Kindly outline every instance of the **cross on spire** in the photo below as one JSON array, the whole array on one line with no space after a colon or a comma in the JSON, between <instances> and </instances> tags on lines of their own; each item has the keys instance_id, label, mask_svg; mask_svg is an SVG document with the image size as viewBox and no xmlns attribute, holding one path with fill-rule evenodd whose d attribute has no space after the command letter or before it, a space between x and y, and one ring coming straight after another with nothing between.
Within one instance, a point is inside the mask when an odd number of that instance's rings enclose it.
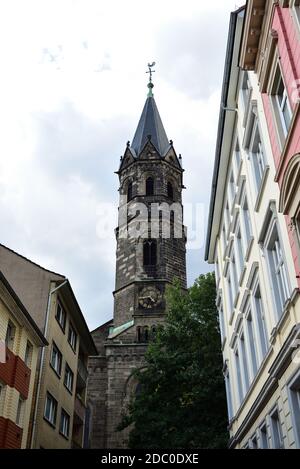
<instances>
[{"instance_id":1,"label":"cross on spire","mask_svg":"<svg viewBox=\"0 0 300 469\"><path fill-rule=\"evenodd\" d=\"M145 73L149 74L149 81L148 85L147 85L149 89L148 96L149 97L153 97L153 95L152 90L154 86L152 82L152 74L155 73L155 70L153 70L153 66L154 67L156 63L154 62L150 63L148 63L148 71Z\"/></svg>"},{"instance_id":2,"label":"cross on spire","mask_svg":"<svg viewBox=\"0 0 300 469\"><path fill-rule=\"evenodd\" d=\"M150 74L149 81L152 82L152 73L156 73L154 72L156 71L151 69L157 64L154 62L151 63L153 64L148 63L148 68L149 70L145 73Z\"/></svg>"}]
</instances>

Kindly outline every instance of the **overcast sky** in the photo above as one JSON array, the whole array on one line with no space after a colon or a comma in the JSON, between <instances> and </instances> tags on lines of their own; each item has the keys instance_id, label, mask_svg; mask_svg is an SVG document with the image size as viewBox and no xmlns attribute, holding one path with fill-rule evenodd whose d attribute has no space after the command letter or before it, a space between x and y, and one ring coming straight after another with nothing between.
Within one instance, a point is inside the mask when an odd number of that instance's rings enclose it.
<instances>
[{"instance_id":1,"label":"overcast sky","mask_svg":"<svg viewBox=\"0 0 300 469\"><path fill-rule=\"evenodd\" d=\"M114 204L112 226L117 225L118 181L115 174L128 139L132 140L146 98L147 88L147 62L155 60L154 96L169 139L173 139L175 148L183 157L186 190L184 196L185 205L198 204L205 217L197 228L198 242L190 245L187 262L189 285L200 274L211 269L204 262L204 240L209 200L223 70L230 12L242 5L244 1L170 0L25 0L2 0L0 4L0 42L1 74L0 103L0 242L49 269L62 273L69 278L91 330L112 317L115 261L115 242L113 230L104 240L98 237L102 203Z\"/></svg>"}]
</instances>

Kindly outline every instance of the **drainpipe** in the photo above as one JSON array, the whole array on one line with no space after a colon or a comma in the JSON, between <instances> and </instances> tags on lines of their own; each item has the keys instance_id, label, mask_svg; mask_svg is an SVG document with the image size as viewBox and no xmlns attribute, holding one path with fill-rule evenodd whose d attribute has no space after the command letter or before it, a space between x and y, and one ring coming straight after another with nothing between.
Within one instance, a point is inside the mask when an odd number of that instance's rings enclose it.
<instances>
[{"instance_id":1,"label":"drainpipe","mask_svg":"<svg viewBox=\"0 0 300 469\"><path fill-rule=\"evenodd\" d=\"M45 347L42 348L38 377L37 388L35 405L32 431L31 442L30 447L33 448L36 430L36 426L38 407L39 399L41 384L43 365L45 354ZM50 311L52 294L59 290L61 288L69 282L67 278L64 282L49 292L47 308L46 317L45 321L44 336L47 338Z\"/></svg>"}]
</instances>

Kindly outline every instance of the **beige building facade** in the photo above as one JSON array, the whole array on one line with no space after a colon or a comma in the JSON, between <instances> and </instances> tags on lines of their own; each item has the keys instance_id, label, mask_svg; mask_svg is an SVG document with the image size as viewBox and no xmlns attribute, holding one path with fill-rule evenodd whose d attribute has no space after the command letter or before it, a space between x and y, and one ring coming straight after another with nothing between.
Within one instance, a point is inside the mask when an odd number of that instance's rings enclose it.
<instances>
[{"instance_id":1,"label":"beige building facade","mask_svg":"<svg viewBox=\"0 0 300 469\"><path fill-rule=\"evenodd\" d=\"M0 264L6 276L30 312L46 338L49 345L40 352L37 361L37 370L33 393L33 404L31 410L29 431L26 447L33 448L58 449L81 448L88 446L89 413L87 403L87 364L88 356L95 354L96 350L87 326L68 279L63 276L47 270L5 247L0 244Z\"/></svg>"},{"instance_id":2,"label":"beige building facade","mask_svg":"<svg viewBox=\"0 0 300 469\"><path fill-rule=\"evenodd\" d=\"M300 448L300 371L299 367L300 323L300 301L297 277L286 221L279 208L280 192L275 180L276 171L263 103L256 74L252 71L242 70L238 65L243 31L244 9L240 9L231 15L219 124L206 250L206 260L215 265L217 288L217 304L219 309L224 365L223 369L228 403L230 448Z\"/></svg>"},{"instance_id":3,"label":"beige building facade","mask_svg":"<svg viewBox=\"0 0 300 469\"><path fill-rule=\"evenodd\" d=\"M26 448L30 424L30 419L36 375L37 362L40 348L46 346L47 342L28 312L4 276L0 272L0 448L8 448L13 449Z\"/></svg>"}]
</instances>

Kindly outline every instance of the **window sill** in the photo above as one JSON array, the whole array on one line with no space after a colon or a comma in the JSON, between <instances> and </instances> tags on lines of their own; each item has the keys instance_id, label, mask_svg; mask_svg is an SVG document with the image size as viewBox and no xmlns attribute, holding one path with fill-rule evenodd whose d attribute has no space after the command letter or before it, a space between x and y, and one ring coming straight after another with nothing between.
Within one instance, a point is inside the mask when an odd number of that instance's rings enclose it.
<instances>
[{"instance_id":1,"label":"window sill","mask_svg":"<svg viewBox=\"0 0 300 469\"><path fill-rule=\"evenodd\" d=\"M268 176L270 170L270 166L268 164L265 168L261 182L258 192L254 208L255 212L258 212L260 208L261 203L263 196L263 194Z\"/></svg>"},{"instance_id":2,"label":"window sill","mask_svg":"<svg viewBox=\"0 0 300 469\"><path fill-rule=\"evenodd\" d=\"M48 420L46 416L43 416L44 421L51 427L55 430L56 428L56 424L55 424Z\"/></svg>"},{"instance_id":3,"label":"window sill","mask_svg":"<svg viewBox=\"0 0 300 469\"><path fill-rule=\"evenodd\" d=\"M69 436L64 435L60 430L59 433L65 440L69 441Z\"/></svg>"},{"instance_id":4,"label":"window sill","mask_svg":"<svg viewBox=\"0 0 300 469\"><path fill-rule=\"evenodd\" d=\"M73 389L71 390L64 384L65 389L66 389L71 396L73 396Z\"/></svg>"},{"instance_id":5,"label":"window sill","mask_svg":"<svg viewBox=\"0 0 300 469\"><path fill-rule=\"evenodd\" d=\"M69 341L68 342L68 343L71 349L76 356L76 347L75 350Z\"/></svg>"},{"instance_id":6,"label":"window sill","mask_svg":"<svg viewBox=\"0 0 300 469\"><path fill-rule=\"evenodd\" d=\"M271 344L274 344L276 340L278 333L280 333L286 321L289 316L291 306L293 306L295 302L299 295L300 291L298 288L295 288L292 293L290 297L287 299L283 308L283 312L277 323L277 324L273 329L271 333L271 337L270 340Z\"/></svg>"},{"instance_id":7,"label":"window sill","mask_svg":"<svg viewBox=\"0 0 300 469\"><path fill-rule=\"evenodd\" d=\"M64 335L65 335L65 327L62 326L56 317L55 316L56 321L58 324L60 328Z\"/></svg>"},{"instance_id":8,"label":"window sill","mask_svg":"<svg viewBox=\"0 0 300 469\"><path fill-rule=\"evenodd\" d=\"M51 363L50 361L49 363L50 367L59 379L61 379L61 374L58 373L56 369L55 371L55 369Z\"/></svg>"}]
</instances>

